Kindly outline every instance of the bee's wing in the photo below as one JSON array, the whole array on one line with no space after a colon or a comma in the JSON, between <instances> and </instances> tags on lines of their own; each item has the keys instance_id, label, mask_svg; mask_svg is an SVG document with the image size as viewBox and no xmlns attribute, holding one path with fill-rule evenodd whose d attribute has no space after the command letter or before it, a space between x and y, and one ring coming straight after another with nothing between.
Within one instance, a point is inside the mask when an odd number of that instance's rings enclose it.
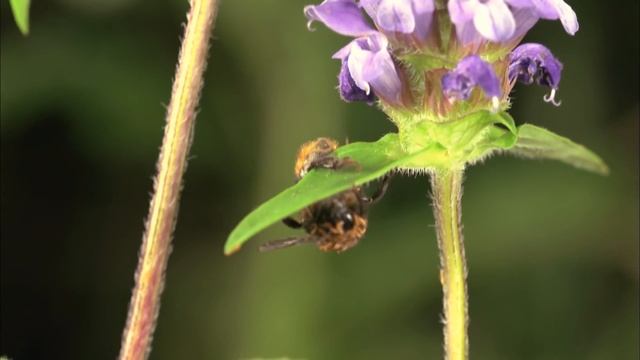
<instances>
[{"instance_id":1,"label":"bee's wing","mask_svg":"<svg viewBox=\"0 0 640 360\"><path fill-rule=\"evenodd\" d=\"M316 242L317 240L314 236L304 236L300 237L293 237L282 239L277 240L269 241L259 246L259 252L266 252L280 249L302 244Z\"/></svg>"}]
</instances>

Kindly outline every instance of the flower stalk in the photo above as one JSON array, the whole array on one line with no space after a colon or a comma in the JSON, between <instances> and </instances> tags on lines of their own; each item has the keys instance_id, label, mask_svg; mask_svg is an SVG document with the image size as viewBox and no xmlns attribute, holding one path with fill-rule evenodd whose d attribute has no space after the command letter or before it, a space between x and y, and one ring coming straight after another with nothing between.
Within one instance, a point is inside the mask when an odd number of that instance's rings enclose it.
<instances>
[{"instance_id":1,"label":"flower stalk","mask_svg":"<svg viewBox=\"0 0 640 360\"><path fill-rule=\"evenodd\" d=\"M432 176L433 207L435 216L440 260L440 279L443 290L443 313L445 360L464 360L468 358L468 317L467 272L461 218L461 206L463 171L452 169L437 169Z\"/></svg>"},{"instance_id":2,"label":"flower stalk","mask_svg":"<svg viewBox=\"0 0 640 360\"><path fill-rule=\"evenodd\" d=\"M154 181L154 188L135 275L135 285L130 302L127 320L123 335L119 359L133 360L144 359L148 357L160 307L160 298L164 285L165 273L178 211L183 176L187 165L187 158L192 140L197 106L203 84L203 74L205 69L210 38L217 10L217 0L191 0L191 8L188 15L171 97L166 117L166 125L157 166L157 175Z\"/></svg>"}]
</instances>

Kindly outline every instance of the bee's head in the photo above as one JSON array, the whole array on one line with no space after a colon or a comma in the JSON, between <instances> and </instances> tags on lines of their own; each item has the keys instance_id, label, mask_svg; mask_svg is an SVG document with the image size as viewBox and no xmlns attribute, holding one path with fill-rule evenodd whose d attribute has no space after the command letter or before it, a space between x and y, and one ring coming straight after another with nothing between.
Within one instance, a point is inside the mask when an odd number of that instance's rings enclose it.
<instances>
[{"instance_id":1,"label":"bee's head","mask_svg":"<svg viewBox=\"0 0 640 360\"><path fill-rule=\"evenodd\" d=\"M296 163L294 170L297 179L301 179L303 177L313 168L324 159L330 158L332 153L338 148L338 144L335 140L325 137L321 137L303 144L298 152Z\"/></svg>"},{"instance_id":2,"label":"bee's head","mask_svg":"<svg viewBox=\"0 0 640 360\"><path fill-rule=\"evenodd\" d=\"M334 140L329 138L323 137L317 139L313 142L314 150L313 152L325 154L330 153L336 150L338 146L338 143Z\"/></svg>"}]
</instances>

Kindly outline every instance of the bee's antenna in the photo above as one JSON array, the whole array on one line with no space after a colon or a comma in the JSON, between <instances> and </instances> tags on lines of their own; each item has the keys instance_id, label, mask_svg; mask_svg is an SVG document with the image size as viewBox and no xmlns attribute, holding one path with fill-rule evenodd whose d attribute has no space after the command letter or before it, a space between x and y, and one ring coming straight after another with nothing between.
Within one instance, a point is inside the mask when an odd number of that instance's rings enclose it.
<instances>
[{"instance_id":1,"label":"bee's antenna","mask_svg":"<svg viewBox=\"0 0 640 360\"><path fill-rule=\"evenodd\" d=\"M302 244L315 242L318 240L312 236L304 236L302 237L293 237L282 239L269 241L259 246L259 252L266 252L280 249Z\"/></svg>"}]
</instances>

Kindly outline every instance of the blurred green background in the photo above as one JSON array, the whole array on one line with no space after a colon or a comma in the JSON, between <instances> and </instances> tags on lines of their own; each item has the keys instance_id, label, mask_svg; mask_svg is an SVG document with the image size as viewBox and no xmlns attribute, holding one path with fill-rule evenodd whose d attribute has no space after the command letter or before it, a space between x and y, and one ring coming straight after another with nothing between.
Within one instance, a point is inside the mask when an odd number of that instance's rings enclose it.
<instances>
[{"instance_id":1,"label":"blurred green background","mask_svg":"<svg viewBox=\"0 0 640 360\"><path fill-rule=\"evenodd\" d=\"M301 142L323 135L350 141L373 140L394 129L381 112L367 105L341 103L335 88L339 64L329 56L349 40L320 27L313 33L306 31L302 0L222 1L189 166L152 359L240 359L282 356L311 359L441 359L441 303L436 242L426 178L396 178L385 200L372 211L368 235L356 249L340 255L322 253L309 246L260 255L256 249L259 242L293 234L282 225L273 226L232 257L222 256L223 242L236 223L259 203L292 184L294 155ZM117 356L147 208L187 1L59 0L32 3L30 37L20 36L5 0L1 2L1 354L17 359L111 359ZM558 22L541 21L525 40L546 43L565 64L560 96L564 103L558 109L541 101L546 89L517 86L512 114L519 123L531 122L570 137L599 153L612 168L609 178L592 175L558 163L497 157L467 171L463 209L469 270L472 359L637 359L639 355L638 181L639 9L637 0L609 3L573 0L582 27L575 38L566 35Z\"/></svg>"}]
</instances>

